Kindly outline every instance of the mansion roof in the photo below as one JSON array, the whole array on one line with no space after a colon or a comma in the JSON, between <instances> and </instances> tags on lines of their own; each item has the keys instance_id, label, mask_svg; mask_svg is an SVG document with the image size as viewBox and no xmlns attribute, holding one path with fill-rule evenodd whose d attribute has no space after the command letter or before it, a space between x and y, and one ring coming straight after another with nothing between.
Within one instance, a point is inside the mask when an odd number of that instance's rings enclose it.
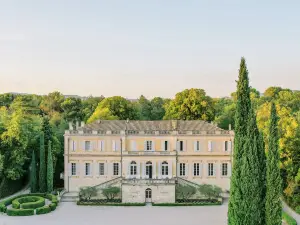
<instances>
[{"instance_id":1,"label":"mansion roof","mask_svg":"<svg viewBox=\"0 0 300 225\"><path fill-rule=\"evenodd\" d=\"M130 121L122 120L99 120L87 125L78 128L77 130L86 132L87 131L126 131L124 130L131 131L180 131L197 131L216 132L214 131L226 132L226 131L216 126L215 124L204 121L198 120L163 120L151 121L129 120Z\"/></svg>"}]
</instances>

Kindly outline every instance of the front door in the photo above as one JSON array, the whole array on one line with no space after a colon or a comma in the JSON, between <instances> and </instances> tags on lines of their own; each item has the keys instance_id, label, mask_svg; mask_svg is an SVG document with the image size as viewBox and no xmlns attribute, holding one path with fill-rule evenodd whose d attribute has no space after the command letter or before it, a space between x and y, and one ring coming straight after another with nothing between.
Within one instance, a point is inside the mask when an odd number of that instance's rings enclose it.
<instances>
[{"instance_id":1,"label":"front door","mask_svg":"<svg viewBox=\"0 0 300 225\"><path fill-rule=\"evenodd\" d=\"M152 190L149 188L148 187L145 191L145 202L150 202L151 204L152 200Z\"/></svg>"}]
</instances>

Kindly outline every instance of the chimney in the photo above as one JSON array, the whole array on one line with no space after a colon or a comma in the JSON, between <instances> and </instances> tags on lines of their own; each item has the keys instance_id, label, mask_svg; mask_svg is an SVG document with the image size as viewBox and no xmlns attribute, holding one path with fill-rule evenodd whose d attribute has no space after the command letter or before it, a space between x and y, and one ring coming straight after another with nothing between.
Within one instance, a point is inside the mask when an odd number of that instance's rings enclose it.
<instances>
[{"instance_id":1,"label":"chimney","mask_svg":"<svg viewBox=\"0 0 300 225\"><path fill-rule=\"evenodd\" d=\"M229 124L229 130L233 129L231 128L231 124Z\"/></svg>"},{"instance_id":2,"label":"chimney","mask_svg":"<svg viewBox=\"0 0 300 225\"><path fill-rule=\"evenodd\" d=\"M85 126L85 122L83 121L81 121L81 127L84 127Z\"/></svg>"},{"instance_id":3,"label":"chimney","mask_svg":"<svg viewBox=\"0 0 300 225\"><path fill-rule=\"evenodd\" d=\"M72 122L69 122L69 130L73 130L73 126Z\"/></svg>"}]
</instances>

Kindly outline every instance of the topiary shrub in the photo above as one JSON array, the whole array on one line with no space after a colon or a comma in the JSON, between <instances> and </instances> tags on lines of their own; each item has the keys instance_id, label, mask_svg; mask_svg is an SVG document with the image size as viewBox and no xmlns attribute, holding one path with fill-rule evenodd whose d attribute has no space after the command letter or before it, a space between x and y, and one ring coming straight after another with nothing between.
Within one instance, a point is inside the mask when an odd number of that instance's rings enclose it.
<instances>
[{"instance_id":1,"label":"topiary shrub","mask_svg":"<svg viewBox=\"0 0 300 225\"><path fill-rule=\"evenodd\" d=\"M50 213L52 211L50 207L47 205L48 206L44 206L36 209L36 213L37 215Z\"/></svg>"},{"instance_id":2,"label":"topiary shrub","mask_svg":"<svg viewBox=\"0 0 300 225\"><path fill-rule=\"evenodd\" d=\"M32 209L18 209L10 208L8 209L7 210L7 215L10 216L29 216L34 215L34 210Z\"/></svg>"},{"instance_id":3,"label":"topiary shrub","mask_svg":"<svg viewBox=\"0 0 300 225\"><path fill-rule=\"evenodd\" d=\"M54 211L56 209L57 205L58 204L52 203L49 205L51 209L51 211Z\"/></svg>"},{"instance_id":4,"label":"topiary shrub","mask_svg":"<svg viewBox=\"0 0 300 225\"><path fill-rule=\"evenodd\" d=\"M17 207L16 202L19 202L20 204L20 208L25 209L35 209L41 207L45 205L45 199L43 197L37 196L26 196L24 197L18 198L13 201Z\"/></svg>"},{"instance_id":5,"label":"topiary shrub","mask_svg":"<svg viewBox=\"0 0 300 225\"><path fill-rule=\"evenodd\" d=\"M19 199L16 199L12 201L12 208L17 209L21 208L20 207L20 204L18 200Z\"/></svg>"}]
</instances>

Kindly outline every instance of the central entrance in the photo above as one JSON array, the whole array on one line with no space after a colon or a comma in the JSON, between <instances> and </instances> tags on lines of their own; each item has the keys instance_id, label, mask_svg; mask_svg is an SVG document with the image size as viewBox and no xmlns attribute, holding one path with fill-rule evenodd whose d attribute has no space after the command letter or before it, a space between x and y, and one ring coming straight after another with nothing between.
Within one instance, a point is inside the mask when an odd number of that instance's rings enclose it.
<instances>
[{"instance_id":1,"label":"central entrance","mask_svg":"<svg viewBox=\"0 0 300 225\"><path fill-rule=\"evenodd\" d=\"M149 188L148 187L145 191L145 202L151 203L152 201L152 190Z\"/></svg>"},{"instance_id":2,"label":"central entrance","mask_svg":"<svg viewBox=\"0 0 300 225\"><path fill-rule=\"evenodd\" d=\"M147 178L152 179L152 162L148 161L146 164L146 174Z\"/></svg>"}]
</instances>

